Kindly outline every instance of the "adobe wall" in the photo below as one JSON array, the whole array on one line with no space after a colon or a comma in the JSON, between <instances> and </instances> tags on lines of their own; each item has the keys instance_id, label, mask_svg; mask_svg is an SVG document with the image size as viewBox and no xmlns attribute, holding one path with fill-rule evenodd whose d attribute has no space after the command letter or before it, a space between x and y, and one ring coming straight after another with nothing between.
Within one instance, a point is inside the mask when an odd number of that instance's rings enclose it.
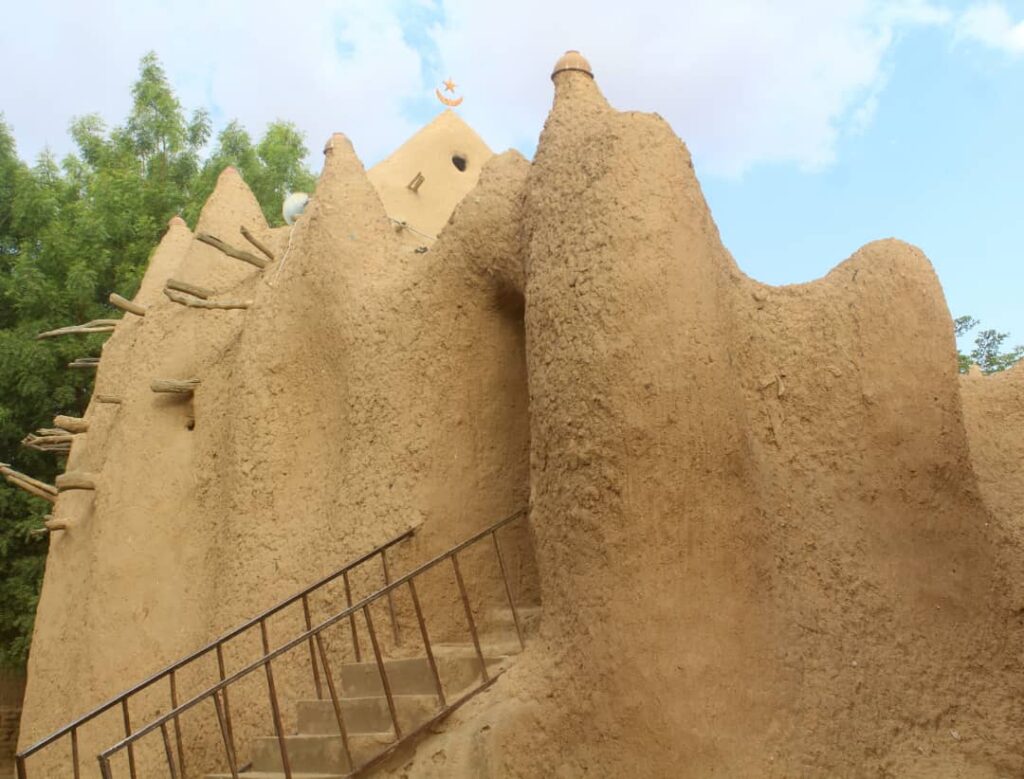
<instances>
[{"instance_id":1,"label":"adobe wall","mask_svg":"<svg viewBox=\"0 0 1024 779\"><path fill-rule=\"evenodd\" d=\"M586 73L569 70L555 76L556 96L528 180L524 214L527 359L531 401L531 500L544 612L540 637L488 694L472 702L426 750L392 763L390 776L495 776L1005 776L1024 770L1019 545L1007 534L1006 517L986 509L972 468L958 382L951 320L934 272L919 250L894 240L869 244L819 282L773 289L743 277L721 243L684 147L660 118L612 111Z\"/></svg>"},{"instance_id":2,"label":"adobe wall","mask_svg":"<svg viewBox=\"0 0 1024 779\"><path fill-rule=\"evenodd\" d=\"M391 571L395 576L525 504L528 443L525 349L521 302L485 271L485 257L518 251L513 215L528 166L518 154L503 155L430 253L420 254L397 234L350 143L340 134L330 142L322 175L307 211L292 231L268 231L254 198L234 171L225 171L201 216L196 230L231 239L246 225L274 247L278 261L262 272L223 256L174 222L154 258L139 296L151 306L143 318L126 316L104 349L96 391L121 397L121 404L90 404L90 432L75 444L68 468L99 474L97 491L62 493L54 513L72 519L71 530L53 537L30 661L30 682L21 740L25 747L51 730L375 546L413 527L417 537L394 552ZM449 573L419 589L436 640L468 640ZM251 737L272 730L261 676L231 693L234 725L243 764ZM212 706L203 706L185 721L185 741L191 772L213 764L221 749ZM215 297L252 300L249 309L204 312L164 300L161 287L169 276L216 290ZM79 734L85 774L95 771L95 754L124 735L118 710ZM277 683L282 701L313 694L308 654L294 653L279 664ZM474 605L482 615L503 593L486 562L467 556L465 574L478 596ZM516 531L504 540L522 601L530 600L528 537ZM217 680L213 657L177 679L179 702ZM167 682L131 705L133 723L147 722L169 703ZM201 379L192 398L156 396L149 388L152 378ZM228 674L259 656L255 632L225 653ZM301 626L298 607L268 623L272 644L282 643ZM137 749L140 772L153 771L164 757L157 737ZM311 604L316 621L341 610L341 593L337 587ZM56 749L29 764L34 771L59 771L67 749ZM381 585L373 571L353 579L356 600ZM339 630L330 639L340 647L347 637ZM408 618L408 604L398 598L399 615Z\"/></svg>"}]
</instances>

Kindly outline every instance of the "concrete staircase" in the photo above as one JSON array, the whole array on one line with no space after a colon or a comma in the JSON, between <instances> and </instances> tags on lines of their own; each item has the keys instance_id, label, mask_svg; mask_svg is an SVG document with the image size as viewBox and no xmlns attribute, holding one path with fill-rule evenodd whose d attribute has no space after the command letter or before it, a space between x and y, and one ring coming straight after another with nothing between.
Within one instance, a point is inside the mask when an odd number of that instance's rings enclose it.
<instances>
[{"instance_id":1,"label":"concrete staircase","mask_svg":"<svg viewBox=\"0 0 1024 779\"><path fill-rule=\"evenodd\" d=\"M377 664L373 662L341 664L335 681L352 760L347 759L331 699L296 701L297 732L284 738L293 779L342 779L351 775L354 770L398 742ZM408 738L443 711L427 656L386 659L384 663L403 739ZM472 645L452 644L433 644L433 650L446 699L449 704L458 699L463 691L481 683L482 676L479 659ZM511 612L508 608L489 611L481 628L481 645L490 677L498 675L521 649ZM239 775L245 779L284 779L278 739L274 735L255 739L251 745L251 765ZM524 637L535 630L540 618L540 607L519 607L518 613ZM207 779L231 779L230 773L207 774Z\"/></svg>"}]
</instances>

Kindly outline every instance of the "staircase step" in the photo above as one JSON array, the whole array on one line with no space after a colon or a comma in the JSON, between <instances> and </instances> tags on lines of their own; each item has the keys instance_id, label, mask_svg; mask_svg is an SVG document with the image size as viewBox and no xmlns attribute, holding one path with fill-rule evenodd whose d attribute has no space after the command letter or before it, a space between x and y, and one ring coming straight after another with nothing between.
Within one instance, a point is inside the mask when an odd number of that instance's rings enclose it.
<instances>
[{"instance_id":1,"label":"staircase step","mask_svg":"<svg viewBox=\"0 0 1024 779\"><path fill-rule=\"evenodd\" d=\"M351 734L373 734L391 731L393 723L386 699L382 695L361 697L343 697L339 700L347 732ZM298 732L302 734L337 734L338 730L336 715L331 701L326 700L297 701ZM440 709L437 697L433 695L411 695L397 694L393 697L401 728L406 732L412 730L429 719Z\"/></svg>"},{"instance_id":2,"label":"staircase step","mask_svg":"<svg viewBox=\"0 0 1024 779\"><path fill-rule=\"evenodd\" d=\"M480 677L480 664L472 648L461 645L437 645L434 650L439 672L446 694L452 694L476 682ZM434 679L426 656L410 658L388 660L384 663L392 695L436 695ZM343 664L340 669L342 695L346 698L377 697L385 695L377 664L373 662ZM498 664L502 659L489 653L485 659L489 668Z\"/></svg>"},{"instance_id":3,"label":"staircase step","mask_svg":"<svg viewBox=\"0 0 1024 779\"><path fill-rule=\"evenodd\" d=\"M485 632L489 628L511 628L514 632L515 622L511 609L507 607L489 609L484 616L483 624ZM519 606L516 611L524 636L535 634L539 627L542 611L541 606Z\"/></svg>"},{"instance_id":4,"label":"staircase step","mask_svg":"<svg viewBox=\"0 0 1024 779\"><path fill-rule=\"evenodd\" d=\"M290 766L294 773L313 773L350 772L353 766L347 760L340 735L295 735L285 737ZM360 765L394 742L393 734L389 733L350 735L348 740L355 766ZM283 770L277 737L264 737L253 740L252 767L255 772L279 772Z\"/></svg>"},{"instance_id":5,"label":"staircase step","mask_svg":"<svg viewBox=\"0 0 1024 779\"><path fill-rule=\"evenodd\" d=\"M240 779L285 779L285 774L281 771L273 771L269 772L265 771L248 771L239 773ZM333 773L329 774L321 773L308 773L293 771L292 774L293 779L347 779L348 774L343 774ZM218 773L216 774L207 774L204 779L232 779L231 773Z\"/></svg>"}]
</instances>

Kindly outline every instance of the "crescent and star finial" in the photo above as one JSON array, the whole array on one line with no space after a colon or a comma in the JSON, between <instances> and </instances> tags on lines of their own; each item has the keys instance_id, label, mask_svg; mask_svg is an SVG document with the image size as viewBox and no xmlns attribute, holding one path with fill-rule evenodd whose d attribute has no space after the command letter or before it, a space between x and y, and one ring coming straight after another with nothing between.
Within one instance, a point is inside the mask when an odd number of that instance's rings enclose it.
<instances>
[{"instance_id":1,"label":"crescent and star finial","mask_svg":"<svg viewBox=\"0 0 1024 779\"><path fill-rule=\"evenodd\" d=\"M435 88L435 94L439 101L443 104L450 107L455 107L463 103L463 96L449 98L444 95L439 88ZM457 86L455 82L449 77L443 84L445 91L454 93Z\"/></svg>"}]
</instances>

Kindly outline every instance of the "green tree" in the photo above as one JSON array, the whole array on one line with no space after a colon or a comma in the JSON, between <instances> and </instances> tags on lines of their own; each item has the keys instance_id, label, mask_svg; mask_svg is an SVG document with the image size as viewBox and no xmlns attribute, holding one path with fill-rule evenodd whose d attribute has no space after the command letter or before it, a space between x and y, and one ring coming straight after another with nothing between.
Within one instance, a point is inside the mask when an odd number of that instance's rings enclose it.
<instances>
[{"instance_id":1,"label":"green tree","mask_svg":"<svg viewBox=\"0 0 1024 779\"><path fill-rule=\"evenodd\" d=\"M1009 337L1009 333L1000 333L993 329L987 329L978 331L975 337L974 347L968 355L958 351L959 372L965 373L969 371L972 364L977 364L984 375L1003 371L1013 366L1024 357L1024 346L1018 345L1007 351L1002 351L1004 342ZM961 316L954 320L954 329L957 339L980 326L980 321L970 316Z\"/></svg>"},{"instance_id":2,"label":"green tree","mask_svg":"<svg viewBox=\"0 0 1024 779\"><path fill-rule=\"evenodd\" d=\"M260 144L253 148L247 133L234 122L220 134L214 154L204 162L201 153L210 136L210 118L200 110L187 117L154 53L141 60L130 111L123 125L109 130L95 114L74 120L69 129L77 151L59 162L45 152L31 168L18 158L12 134L0 115L0 461L50 483L64 468L63 458L23 448L19 441L35 428L51 426L55 414L81 415L88 403L93 383L87 372L66 370L67 363L79 356L99 356L102 335L37 341L39 331L118 314L105 302L110 291L131 297L137 289L149 257L172 216L183 213L193 224L221 169L236 163L268 215L279 214L285 189L311 186L313 179L302 163L306 150L294 126L281 122L271 125ZM26 658L47 546L45 538L37 534L50 503L0 483L0 664L20 665Z\"/></svg>"},{"instance_id":3,"label":"green tree","mask_svg":"<svg viewBox=\"0 0 1024 779\"><path fill-rule=\"evenodd\" d=\"M195 194L185 213L186 220L192 223L196 220L203 204L214 188L217 178L226 167L232 166L237 169L258 200L269 224L277 226L284 224L282 213L283 200L290 191L311 191L315 184L314 178L302 162L308 153L301 134L293 124L281 121L271 122L259 143L254 146L248 132L236 121L232 121L218 134L216 146L199 175Z\"/></svg>"}]
</instances>

